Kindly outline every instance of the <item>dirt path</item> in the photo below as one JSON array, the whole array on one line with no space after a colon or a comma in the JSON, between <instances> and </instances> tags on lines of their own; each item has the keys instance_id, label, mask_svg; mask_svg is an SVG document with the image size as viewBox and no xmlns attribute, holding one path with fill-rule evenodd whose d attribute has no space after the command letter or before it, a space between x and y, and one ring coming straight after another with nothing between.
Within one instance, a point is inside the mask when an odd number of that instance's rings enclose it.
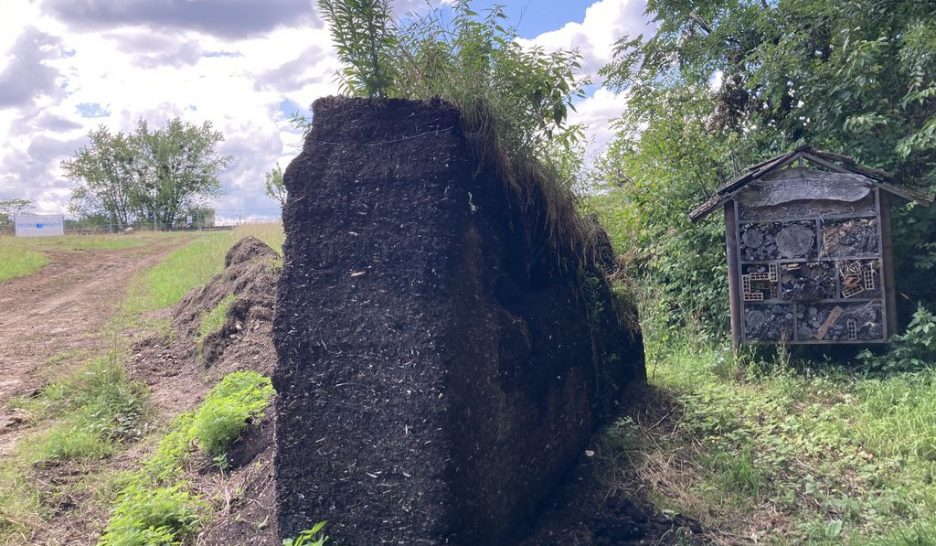
<instances>
[{"instance_id":1,"label":"dirt path","mask_svg":"<svg viewBox=\"0 0 936 546\"><path fill-rule=\"evenodd\" d=\"M63 365L69 360L104 348L106 336L101 335L109 325L134 273L156 264L170 251L186 243L188 239L176 239L166 242L119 250L88 250L47 252L51 263L40 271L29 276L0 283L0 456L12 446L21 419L7 407L11 397L31 392L43 384L45 375L51 372L46 364L53 359L61 359Z\"/></svg>"}]
</instances>

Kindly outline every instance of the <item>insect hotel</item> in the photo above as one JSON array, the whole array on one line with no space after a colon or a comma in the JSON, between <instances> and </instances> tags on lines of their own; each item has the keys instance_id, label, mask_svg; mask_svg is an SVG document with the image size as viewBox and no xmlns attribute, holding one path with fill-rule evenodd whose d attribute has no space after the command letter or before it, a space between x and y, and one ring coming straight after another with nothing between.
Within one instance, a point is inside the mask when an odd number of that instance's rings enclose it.
<instances>
[{"instance_id":1,"label":"insect hotel","mask_svg":"<svg viewBox=\"0 0 936 546\"><path fill-rule=\"evenodd\" d=\"M933 197L893 185L887 173L858 165L849 157L803 147L748 168L742 176L726 184L688 216L696 222L722 207L725 215L732 337L736 348L743 343L837 344L865 344L886 342L897 329L889 202L892 195L930 205Z\"/></svg>"}]
</instances>

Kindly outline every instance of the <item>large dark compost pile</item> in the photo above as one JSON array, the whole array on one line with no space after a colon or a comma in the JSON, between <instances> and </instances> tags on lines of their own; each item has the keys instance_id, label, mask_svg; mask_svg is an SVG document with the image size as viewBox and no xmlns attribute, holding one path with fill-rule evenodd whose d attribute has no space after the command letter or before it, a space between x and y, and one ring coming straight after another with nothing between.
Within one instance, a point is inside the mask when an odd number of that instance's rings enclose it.
<instances>
[{"instance_id":1,"label":"large dark compost pile","mask_svg":"<svg viewBox=\"0 0 936 546\"><path fill-rule=\"evenodd\" d=\"M534 184L523 200L489 169L480 169L460 128L459 113L447 103L328 98L314 103L314 126L302 152L286 170L285 262L278 293L273 336L280 360L273 378L277 391L276 472L279 533L286 538L324 519L335 542L347 546L390 544L508 544L575 463L604 414L610 411L628 381L644 377L643 349L632 306L613 297L600 268L570 249L549 242L544 200Z\"/></svg>"}]
</instances>

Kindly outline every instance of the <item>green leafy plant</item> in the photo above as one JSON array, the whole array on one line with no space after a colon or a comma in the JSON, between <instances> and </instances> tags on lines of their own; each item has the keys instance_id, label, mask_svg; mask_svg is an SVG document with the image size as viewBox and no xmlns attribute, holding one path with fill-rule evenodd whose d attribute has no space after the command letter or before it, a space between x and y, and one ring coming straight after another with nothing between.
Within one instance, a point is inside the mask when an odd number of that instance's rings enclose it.
<instances>
[{"instance_id":1,"label":"green leafy plant","mask_svg":"<svg viewBox=\"0 0 936 546\"><path fill-rule=\"evenodd\" d=\"M882 355L876 355L867 350L859 354L859 360L869 372L912 372L936 366L936 317L923 306L919 305L904 333L892 337L893 343L891 350Z\"/></svg>"},{"instance_id":2,"label":"green leafy plant","mask_svg":"<svg viewBox=\"0 0 936 546\"><path fill-rule=\"evenodd\" d=\"M106 529L98 544L100 546L141 546L182 544L185 539L194 535L199 525L201 519L199 514L204 510L203 504L179 486L151 488L141 483L132 483L121 492Z\"/></svg>"},{"instance_id":3,"label":"green leafy plant","mask_svg":"<svg viewBox=\"0 0 936 546\"><path fill-rule=\"evenodd\" d=\"M324 20L328 23L339 58L345 65L340 74L343 87L354 94L368 97L381 98L391 96L395 79L393 57L396 39L389 0L317 0Z\"/></svg>"},{"instance_id":4,"label":"green leafy plant","mask_svg":"<svg viewBox=\"0 0 936 546\"><path fill-rule=\"evenodd\" d=\"M294 538L283 539L283 546L325 546L329 539L324 533L324 528L327 522L323 521L318 523L311 528L304 531Z\"/></svg>"},{"instance_id":5,"label":"green leafy plant","mask_svg":"<svg viewBox=\"0 0 936 546\"><path fill-rule=\"evenodd\" d=\"M259 418L269 403L270 398L274 392L270 379L252 371L241 371L226 375L219 384L215 386L195 413L191 427L191 435L200 445L205 452L212 456L223 455L231 443L236 440L251 421Z\"/></svg>"},{"instance_id":6,"label":"green leafy plant","mask_svg":"<svg viewBox=\"0 0 936 546\"><path fill-rule=\"evenodd\" d=\"M213 388L204 401L194 412L184 413L176 418L169 433L161 440L154 455L144 462L142 469L130 475L127 484L119 494L105 533L98 546L130 546L160 544L182 544L196 532L208 508L192 493L183 478L185 474L185 462L198 446L218 463L226 463L225 451L240 435L252 420L259 419L274 392L270 380L254 371L242 371L228 374Z\"/></svg>"}]
</instances>

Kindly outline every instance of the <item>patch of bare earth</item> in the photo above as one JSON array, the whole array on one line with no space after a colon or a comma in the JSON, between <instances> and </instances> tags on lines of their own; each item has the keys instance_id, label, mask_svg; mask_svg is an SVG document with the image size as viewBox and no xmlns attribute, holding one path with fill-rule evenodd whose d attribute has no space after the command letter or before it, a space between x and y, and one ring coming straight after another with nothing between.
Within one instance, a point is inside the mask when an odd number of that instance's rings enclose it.
<instances>
[{"instance_id":1,"label":"patch of bare earth","mask_svg":"<svg viewBox=\"0 0 936 546\"><path fill-rule=\"evenodd\" d=\"M24 417L8 407L12 397L33 393L68 366L88 355L105 350L108 340L104 333L110 325L134 274L158 263L166 254L188 241L178 239L163 243L118 250L88 250L47 252L51 262L38 272L28 276L0 283L0 403L0 457L9 452L25 427Z\"/></svg>"}]
</instances>

